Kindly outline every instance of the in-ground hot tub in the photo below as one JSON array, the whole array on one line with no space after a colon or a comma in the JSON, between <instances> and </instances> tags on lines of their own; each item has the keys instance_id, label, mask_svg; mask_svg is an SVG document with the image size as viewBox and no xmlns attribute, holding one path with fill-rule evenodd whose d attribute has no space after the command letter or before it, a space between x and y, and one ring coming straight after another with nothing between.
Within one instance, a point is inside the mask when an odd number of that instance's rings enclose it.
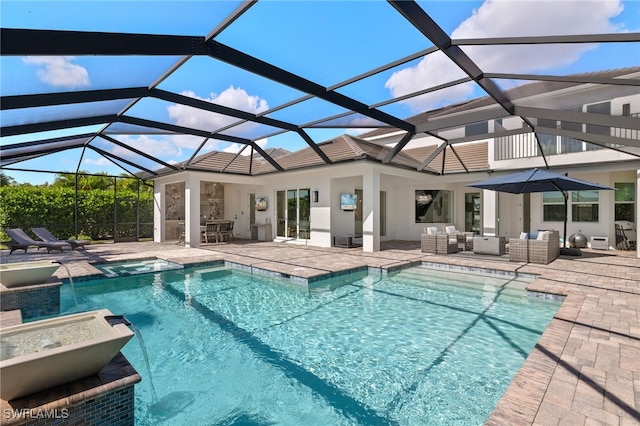
<instances>
[{"instance_id":1,"label":"in-ground hot tub","mask_svg":"<svg viewBox=\"0 0 640 426\"><path fill-rule=\"evenodd\" d=\"M43 260L43 261L8 263L0 265L0 283L9 288L27 285L41 284L46 283L55 271L59 268L60 264L56 261Z\"/></svg>"},{"instance_id":2,"label":"in-ground hot tub","mask_svg":"<svg viewBox=\"0 0 640 426\"><path fill-rule=\"evenodd\" d=\"M112 314L109 310L103 309L7 327L0 330L0 376L2 380L0 391L0 399L9 400L24 396L90 376L99 372L120 350L133 336L133 332L125 324L113 322L113 327L108 320Z\"/></svg>"}]
</instances>

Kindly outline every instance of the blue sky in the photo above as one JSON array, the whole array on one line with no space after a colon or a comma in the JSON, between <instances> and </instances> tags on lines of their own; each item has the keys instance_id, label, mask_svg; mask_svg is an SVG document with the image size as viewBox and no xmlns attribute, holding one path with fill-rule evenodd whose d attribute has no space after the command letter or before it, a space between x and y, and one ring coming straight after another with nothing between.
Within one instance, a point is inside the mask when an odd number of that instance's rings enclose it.
<instances>
[{"instance_id":1,"label":"blue sky","mask_svg":"<svg viewBox=\"0 0 640 426\"><path fill-rule=\"evenodd\" d=\"M430 47L431 43L384 1L282 1L266 0L255 4L233 24L216 37L218 41L325 86L332 86L368 70ZM640 31L640 1L602 0L555 1L489 0L485 1L418 1L420 5L454 38L625 32ZM5 0L0 3L1 27L171 34L204 36L241 3L217 1L108 1L38 2ZM0 62L0 86L3 96L21 94L138 86L148 86L180 57L91 57L46 58L1 57ZM296 90L248 73L207 57L193 57L176 72L160 83L159 88L255 113L260 113L304 95ZM567 45L552 47L464 47L465 52L487 72L567 74L639 65L640 52L635 44ZM342 93L370 105L458 78L464 75L437 53L338 89ZM144 99L126 114L204 129L215 129L229 124L228 118L157 100ZM168 162L185 160L203 140L186 136L136 135L133 129L122 125L116 138ZM484 95L471 83L437 93L381 107L383 111L405 118L426 110ZM343 112L339 108L317 99L293 107L270 113L269 117L301 124ZM50 170L76 170L82 151L74 150L17 164L16 167ZM127 105L127 101L53 108L41 112L51 118L117 111ZM123 170L88 150L83 157L80 169L118 174ZM284 134L259 141L260 145L295 150L307 146L297 135ZM99 127L0 139L1 145L99 129ZM355 133L363 129L311 129L309 133L317 143L346 132ZM249 138L269 132L255 125L243 125L226 133ZM19 111L4 111L0 117L5 125L21 124L27 120ZM9 173L18 180L39 183L53 178L45 175ZM238 151L237 145L210 140L205 149ZM123 155L128 155L114 145L103 144L102 148ZM516 82L497 81L502 88L512 87Z\"/></svg>"}]
</instances>

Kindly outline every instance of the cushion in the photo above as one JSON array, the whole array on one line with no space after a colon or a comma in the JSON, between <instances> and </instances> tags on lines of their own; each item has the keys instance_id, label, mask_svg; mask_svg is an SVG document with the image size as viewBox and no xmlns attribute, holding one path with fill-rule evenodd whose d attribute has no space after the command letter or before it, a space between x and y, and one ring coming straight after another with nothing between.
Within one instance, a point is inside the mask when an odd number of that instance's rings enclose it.
<instances>
[{"instance_id":1,"label":"cushion","mask_svg":"<svg viewBox=\"0 0 640 426\"><path fill-rule=\"evenodd\" d=\"M452 233L458 233L458 232L455 227L456 226L445 226L445 233L451 234Z\"/></svg>"},{"instance_id":2,"label":"cushion","mask_svg":"<svg viewBox=\"0 0 640 426\"><path fill-rule=\"evenodd\" d=\"M539 232L536 238L536 240L545 240L549 238L545 237L550 233L547 231L541 231L543 232Z\"/></svg>"},{"instance_id":3,"label":"cushion","mask_svg":"<svg viewBox=\"0 0 640 426\"><path fill-rule=\"evenodd\" d=\"M524 240L528 239L528 234L525 232L521 232L520 235L519 239L526 239Z\"/></svg>"},{"instance_id":4,"label":"cushion","mask_svg":"<svg viewBox=\"0 0 640 426\"><path fill-rule=\"evenodd\" d=\"M533 231L528 233L528 239L532 239L533 240L537 239L539 232L540 231Z\"/></svg>"},{"instance_id":5,"label":"cushion","mask_svg":"<svg viewBox=\"0 0 640 426\"><path fill-rule=\"evenodd\" d=\"M438 233L438 228L436 227L427 227L426 230L427 230L427 234L432 235L434 235Z\"/></svg>"}]
</instances>

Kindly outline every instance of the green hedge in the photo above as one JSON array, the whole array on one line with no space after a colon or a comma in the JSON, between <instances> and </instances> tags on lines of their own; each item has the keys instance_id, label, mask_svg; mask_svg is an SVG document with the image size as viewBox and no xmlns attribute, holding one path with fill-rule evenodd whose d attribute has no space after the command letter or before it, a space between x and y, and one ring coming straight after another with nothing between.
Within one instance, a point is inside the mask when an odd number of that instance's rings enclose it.
<instances>
[{"instance_id":1,"label":"green hedge","mask_svg":"<svg viewBox=\"0 0 640 426\"><path fill-rule=\"evenodd\" d=\"M28 232L31 227L46 227L60 239L74 238L74 209L75 193L74 189L54 187L6 186L0 188L0 224L1 228L21 228ZM97 240L114 238L114 190L88 190L78 192L78 226L79 234ZM117 206L117 237L134 237L136 233L136 211L138 194L134 191L123 190L117 192L118 201ZM140 193L140 211L141 237L152 237L153 209L153 193ZM0 237L4 240L8 239L4 233Z\"/></svg>"}]
</instances>

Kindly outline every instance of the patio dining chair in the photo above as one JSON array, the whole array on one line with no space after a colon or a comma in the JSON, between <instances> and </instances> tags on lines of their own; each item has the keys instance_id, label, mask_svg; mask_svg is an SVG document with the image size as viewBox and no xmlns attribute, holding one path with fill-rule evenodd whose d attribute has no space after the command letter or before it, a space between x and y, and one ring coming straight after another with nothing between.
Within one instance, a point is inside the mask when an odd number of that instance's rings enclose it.
<instances>
[{"instance_id":1,"label":"patio dining chair","mask_svg":"<svg viewBox=\"0 0 640 426\"><path fill-rule=\"evenodd\" d=\"M206 222L205 227L204 235L205 243L213 242L215 240L216 244L220 239L220 222Z\"/></svg>"},{"instance_id":2,"label":"patio dining chair","mask_svg":"<svg viewBox=\"0 0 640 426\"><path fill-rule=\"evenodd\" d=\"M220 221L220 226L219 233L220 241L224 241L225 237L226 237L228 241L232 240L234 239L234 235L233 231L234 223L233 221L222 221L221 223Z\"/></svg>"},{"instance_id":3,"label":"patio dining chair","mask_svg":"<svg viewBox=\"0 0 640 426\"><path fill-rule=\"evenodd\" d=\"M177 245L186 243L185 242L185 225L184 223L180 223L178 224L179 238L177 244L176 242Z\"/></svg>"}]
</instances>

